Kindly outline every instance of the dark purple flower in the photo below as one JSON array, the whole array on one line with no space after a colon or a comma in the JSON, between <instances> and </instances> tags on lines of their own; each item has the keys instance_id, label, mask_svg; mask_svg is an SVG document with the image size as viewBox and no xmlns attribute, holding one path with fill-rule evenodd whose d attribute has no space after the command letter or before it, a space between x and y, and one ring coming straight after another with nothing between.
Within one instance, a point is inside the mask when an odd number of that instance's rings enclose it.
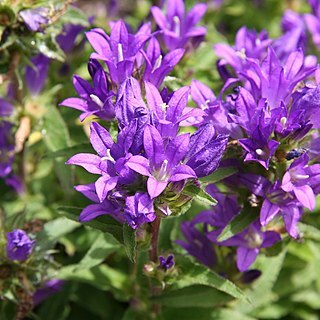
<instances>
[{"instance_id":1,"label":"dark purple flower","mask_svg":"<svg viewBox=\"0 0 320 320\"><path fill-rule=\"evenodd\" d=\"M159 42L157 41L155 37L152 37L149 43L145 53L146 67L144 73L143 79L153 84L158 88L160 87L164 79L172 70L176 64L180 61L184 54L184 49L178 49L174 50L163 56L161 53Z\"/></svg>"},{"instance_id":2,"label":"dark purple flower","mask_svg":"<svg viewBox=\"0 0 320 320\"><path fill-rule=\"evenodd\" d=\"M50 297L51 296L60 291L61 291L65 282L63 280L57 279L53 279L48 281L43 285L43 287L37 289L33 296L33 302L34 306L35 306L39 304Z\"/></svg>"},{"instance_id":3,"label":"dark purple flower","mask_svg":"<svg viewBox=\"0 0 320 320\"><path fill-rule=\"evenodd\" d=\"M159 259L159 264L158 268L161 269L165 271L167 271L172 268L175 264L174 260L174 256L175 255L171 254L166 258L164 256L160 256Z\"/></svg>"},{"instance_id":4,"label":"dark purple flower","mask_svg":"<svg viewBox=\"0 0 320 320\"><path fill-rule=\"evenodd\" d=\"M106 120L110 120L114 118L115 114L114 107L111 100L114 96L114 93L108 89L108 85L107 76L102 67L100 65L96 67L95 72L93 75L93 86L88 82L80 77L76 75L73 78L73 83L76 90L80 98L68 98L61 102L60 105L73 108L79 110L83 112L80 116L81 121L89 116L94 115Z\"/></svg>"},{"instance_id":5,"label":"dark purple flower","mask_svg":"<svg viewBox=\"0 0 320 320\"><path fill-rule=\"evenodd\" d=\"M10 123L6 121L0 121L0 177L3 178L7 177L11 172L12 170L12 165L14 157L14 145L12 139L12 135L11 130L13 125Z\"/></svg>"},{"instance_id":6,"label":"dark purple flower","mask_svg":"<svg viewBox=\"0 0 320 320\"><path fill-rule=\"evenodd\" d=\"M140 155L132 156L127 162L127 166L140 174L148 177L147 184L148 193L152 199L160 195L165 189L169 182L174 182L197 177L194 171L187 165L180 163L185 157L188 150L189 140L189 134L183 134L171 140L165 148L163 140L158 130L151 125L147 125L144 132L144 147L146 154L146 158Z\"/></svg>"},{"instance_id":7,"label":"dark purple flower","mask_svg":"<svg viewBox=\"0 0 320 320\"><path fill-rule=\"evenodd\" d=\"M43 30L44 26L48 24L50 22L49 17L49 11L47 8L41 7L37 7L39 8L27 9L19 12L19 14L30 31L36 32L40 32Z\"/></svg>"},{"instance_id":8,"label":"dark purple flower","mask_svg":"<svg viewBox=\"0 0 320 320\"><path fill-rule=\"evenodd\" d=\"M114 83L119 84L123 82L126 78L131 76L134 68L134 63L140 50L141 50L145 43L150 37L151 32L150 28L150 24L143 25L136 34L129 34L127 28L122 20L120 20L113 24L110 36L109 36L101 29L97 28L85 33L90 43L96 52L91 55L91 58L105 61L108 67L111 78Z\"/></svg>"},{"instance_id":9,"label":"dark purple flower","mask_svg":"<svg viewBox=\"0 0 320 320\"><path fill-rule=\"evenodd\" d=\"M155 209L154 211L153 201L148 194L144 193L137 192L134 196L130 196L126 197L126 202L124 210L124 213L126 220L131 227L135 229L146 223L154 221L156 218Z\"/></svg>"},{"instance_id":10,"label":"dark purple flower","mask_svg":"<svg viewBox=\"0 0 320 320\"><path fill-rule=\"evenodd\" d=\"M36 241L32 241L24 231L20 229L16 229L11 232L7 233L7 254L9 258L9 259L23 261L27 259L31 252L34 246L35 242Z\"/></svg>"},{"instance_id":11,"label":"dark purple flower","mask_svg":"<svg viewBox=\"0 0 320 320\"><path fill-rule=\"evenodd\" d=\"M215 131L213 125L209 123L204 125L203 125L190 137L189 150L186 156L187 161L186 164L191 167L199 178L209 175L216 170L219 165L223 153L227 145L228 141L228 135L219 135L215 137Z\"/></svg>"},{"instance_id":12,"label":"dark purple flower","mask_svg":"<svg viewBox=\"0 0 320 320\"><path fill-rule=\"evenodd\" d=\"M7 117L11 115L13 111L13 107L12 104L7 101L7 100L0 97L0 117Z\"/></svg>"},{"instance_id":13,"label":"dark purple flower","mask_svg":"<svg viewBox=\"0 0 320 320\"><path fill-rule=\"evenodd\" d=\"M166 16L159 7L154 6L150 9L157 24L163 33L163 39L166 45L169 50L186 47L189 41L196 38L200 38L204 37L206 33L206 29L201 26L196 26L204 14L207 8L205 4L201 3L197 4L187 13L185 13L185 6L183 0L168 0L166 3Z\"/></svg>"},{"instance_id":14,"label":"dark purple flower","mask_svg":"<svg viewBox=\"0 0 320 320\"><path fill-rule=\"evenodd\" d=\"M85 28L83 25L67 24L63 25L63 29L62 33L57 36L56 40L62 50L66 53L68 53L72 51L75 45L75 42L78 36L83 32L84 32Z\"/></svg>"},{"instance_id":15,"label":"dark purple flower","mask_svg":"<svg viewBox=\"0 0 320 320\"><path fill-rule=\"evenodd\" d=\"M31 61L32 65L26 67L25 76L25 78L26 84L29 90L32 95L37 95L40 93L44 86L47 78L50 60L49 58L42 54L38 54L38 55L32 58Z\"/></svg>"}]
</instances>

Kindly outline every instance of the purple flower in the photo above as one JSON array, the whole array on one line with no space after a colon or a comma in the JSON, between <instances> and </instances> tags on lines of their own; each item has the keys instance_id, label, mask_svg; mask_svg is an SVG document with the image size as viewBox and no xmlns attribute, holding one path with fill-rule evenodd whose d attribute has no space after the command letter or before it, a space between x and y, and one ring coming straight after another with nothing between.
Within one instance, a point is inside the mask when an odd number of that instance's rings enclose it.
<instances>
[{"instance_id":1,"label":"purple flower","mask_svg":"<svg viewBox=\"0 0 320 320\"><path fill-rule=\"evenodd\" d=\"M12 139L12 135L11 130L13 125L10 123L6 121L0 121L0 177L3 178L7 177L11 172L12 170L12 166L14 158L14 145Z\"/></svg>"},{"instance_id":2,"label":"purple flower","mask_svg":"<svg viewBox=\"0 0 320 320\"><path fill-rule=\"evenodd\" d=\"M160 195L165 189L169 182L174 182L197 177L194 171L187 165L180 163L185 157L188 150L189 142L189 134L183 134L178 136L168 143L165 149L163 139L158 130L151 125L147 125L144 132L144 147L146 154L146 158L140 155L132 156L127 162L127 166L140 174L148 177L147 184L148 193L152 199Z\"/></svg>"},{"instance_id":3,"label":"purple flower","mask_svg":"<svg viewBox=\"0 0 320 320\"><path fill-rule=\"evenodd\" d=\"M38 55L32 58L31 60L32 66L27 66L26 69L25 74L25 78L26 84L31 94L35 96L39 94L43 88L45 84L45 82L47 78L50 60L49 58L42 54L38 54Z\"/></svg>"},{"instance_id":4,"label":"purple flower","mask_svg":"<svg viewBox=\"0 0 320 320\"><path fill-rule=\"evenodd\" d=\"M68 53L72 51L75 45L75 42L79 34L80 35L85 29L84 25L66 24L63 27L63 32L56 37L57 42L62 50L66 53Z\"/></svg>"},{"instance_id":5,"label":"purple flower","mask_svg":"<svg viewBox=\"0 0 320 320\"><path fill-rule=\"evenodd\" d=\"M153 201L148 194L144 193L137 192L134 196L130 196L126 197L126 202L124 210L124 214L127 222L133 229L135 229L143 224L154 221L156 219L156 215L154 210Z\"/></svg>"},{"instance_id":6,"label":"purple flower","mask_svg":"<svg viewBox=\"0 0 320 320\"><path fill-rule=\"evenodd\" d=\"M131 76L134 68L134 63L140 50L141 50L145 43L150 37L150 24L143 25L135 35L129 34L127 28L122 20L120 20L113 24L110 36L109 36L101 29L97 28L85 33L90 43L96 52L91 55L91 58L105 61L108 67L111 78L114 83L119 84L123 82L126 78Z\"/></svg>"},{"instance_id":7,"label":"purple flower","mask_svg":"<svg viewBox=\"0 0 320 320\"><path fill-rule=\"evenodd\" d=\"M44 26L48 24L50 22L49 17L49 11L47 8L39 7L38 8L28 9L19 12L19 14L30 31L36 32L40 32L42 31Z\"/></svg>"},{"instance_id":8,"label":"purple flower","mask_svg":"<svg viewBox=\"0 0 320 320\"><path fill-rule=\"evenodd\" d=\"M295 160L293 162L290 166L288 170L283 176L281 188L285 191L294 194L297 199L302 205L310 210L314 210L315 206L315 195L310 185L312 179L309 174L309 171L307 166L309 159L308 155L305 153Z\"/></svg>"},{"instance_id":9,"label":"purple flower","mask_svg":"<svg viewBox=\"0 0 320 320\"><path fill-rule=\"evenodd\" d=\"M175 264L174 260L174 256L175 255L171 254L166 258L162 256L159 257L159 264L158 268L163 270L166 271L167 271L172 268Z\"/></svg>"},{"instance_id":10,"label":"purple flower","mask_svg":"<svg viewBox=\"0 0 320 320\"><path fill-rule=\"evenodd\" d=\"M33 296L33 302L34 306L38 305L39 304L50 297L51 296L60 291L61 291L65 282L62 280L57 279L53 279L48 281L43 285L43 287L37 289Z\"/></svg>"},{"instance_id":11,"label":"purple flower","mask_svg":"<svg viewBox=\"0 0 320 320\"><path fill-rule=\"evenodd\" d=\"M128 184L133 183L136 177L135 174L126 164L127 154L132 144L134 132L130 127L126 127L118 136L118 143L114 143L108 131L97 123L93 122L91 125L90 141L97 154L83 153L77 154L70 158L66 163L81 166L91 173L101 175L95 183L96 192L101 203L106 199L109 192L115 188L118 184Z\"/></svg>"},{"instance_id":12,"label":"purple flower","mask_svg":"<svg viewBox=\"0 0 320 320\"><path fill-rule=\"evenodd\" d=\"M0 117L6 117L10 116L13 112L13 108L12 104L7 101L7 100L0 97Z\"/></svg>"},{"instance_id":13,"label":"purple flower","mask_svg":"<svg viewBox=\"0 0 320 320\"><path fill-rule=\"evenodd\" d=\"M149 43L145 53L146 67L144 73L143 79L153 84L158 88L160 87L164 79L172 70L176 64L180 61L184 54L184 49L177 49L170 52L164 56L162 55L159 43L154 36L152 37Z\"/></svg>"},{"instance_id":14,"label":"purple flower","mask_svg":"<svg viewBox=\"0 0 320 320\"><path fill-rule=\"evenodd\" d=\"M108 85L107 78L106 74L101 66L96 66L96 68L92 70L94 72L93 77L93 86L88 82L76 75L73 78L73 83L76 90L80 98L68 98L61 102L60 105L73 108L79 110L83 112L80 116L81 121L89 116L94 115L106 120L110 120L114 118L115 114L114 107L111 100L114 95L113 92L108 90Z\"/></svg>"},{"instance_id":15,"label":"purple flower","mask_svg":"<svg viewBox=\"0 0 320 320\"><path fill-rule=\"evenodd\" d=\"M239 271L243 272L249 269L258 256L260 249L270 247L281 240L280 236L277 232L271 231L261 231L259 223L254 223L246 229L246 230L227 240L217 244L224 246L237 246L237 266ZM208 236L210 240L216 242L216 238L209 233Z\"/></svg>"},{"instance_id":16,"label":"purple flower","mask_svg":"<svg viewBox=\"0 0 320 320\"><path fill-rule=\"evenodd\" d=\"M24 231L20 229L16 229L11 232L7 233L7 254L9 258L9 259L23 261L27 259L31 252L34 246L35 242L36 241L32 241Z\"/></svg>"},{"instance_id":17,"label":"purple flower","mask_svg":"<svg viewBox=\"0 0 320 320\"><path fill-rule=\"evenodd\" d=\"M209 123L204 125L203 125L191 136L189 146L189 150L186 157L188 159L186 163L189 167L191 167L199 178L209 175L216 170L219 165L223 153L227 145L228 141L228 135L222 135L214 136L215 131L213 125Z\"/></svg>"},{"instance_id":18,"label":"purple flower","mask_svg":"<svg viewBox=\"0 0 320 320\"><path fill-rule=\"evenodd\" d=\"M206 33L206 29L201 26L196 27L196 25L200 20L204 14L207 8L207 7L204 3L196 4L186 15L183 0L168 0L166 4L166 16L159 7L154 6L150 9L157 24L163 33L163 39L168 49L172 50L186 47L190 40L195 40L198 38L203 38Z\"/></svg>"},{"instance_id":19,"label":"purple flower","mask_svg":"<svg viewBox=\"0 0 320 320\"><path fill-rule=\"evenodd\" d=\"M195 223L191 221L186 221L181 224L181 230L186 240L176 240L175 242L186 250L189 254L193 256L202 263L210 268L214 266L217 260L217 258L211 242L209 241L205 234L200 232L197 228Z\"/></svg>"}]
</instances>

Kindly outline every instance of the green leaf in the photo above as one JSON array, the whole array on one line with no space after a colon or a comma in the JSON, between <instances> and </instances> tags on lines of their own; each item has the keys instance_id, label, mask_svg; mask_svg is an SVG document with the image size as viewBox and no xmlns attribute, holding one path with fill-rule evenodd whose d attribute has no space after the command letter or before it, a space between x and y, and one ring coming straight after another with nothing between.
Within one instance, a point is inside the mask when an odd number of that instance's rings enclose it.
<instances>
[{"instance_id":1,"label":"green leaf","mask_svg":"<svg viewBox=\"0 0 320 320\"><path fill-rule=\"evenodd\" d=\"M182 193L191 197L195 198L204 203L213 206L217 204L217 201L214 199L206 192L199 187L195 185L188 185L183 189Z\"/></svg>"},{"instance_id":2,"label":"green leaf","mask_svg":"<svg viewBox=\"0 0 320 320\"><path fill-rule=\"evenodd\" d=\"M253 208L244 207L242 211L238 215L233 218L223 230L219 236L217 240L221 242L226 240L239 233L248 227L251 223L257 219L257 214L255 209Z\"/></svg>"},{"instance_id":3,"label":"green leaf","mask_svg":"<svg viewBox=\"0 0 320 320\"><path fill-rule=\"evenodd\" d=\"M158 297L152 299L152 302L159 303L163 306L171 307L175 308L188 307L186 308L195 307L210 308L222 304L224 304L234 299L229 295L214 288L202 285L195 285L189 287L183 288L178 290L170 291Z\"/></svg>"},{"instance_id":4,"label":"green leaf","mask_svg":"<svg viewBox=\"0 0 320 320\"><path fill-rule=\"evenodd\" d=\"M220 168L210 175L199 179L201 183L207 184L212 183L216 183L238 172L238 169L234 167L226 167L224 168Z\"/></svg>"},{"instance_id":5,"label":"green leaf","mask_svg":"<svg viewBox=\"0 0 320 320\"><path fill-rule=\"evenodd\" d=\"M83 269L89 269L99 264L105 260L107 256L121 248L120 243L111 235L107 233L103 234L101 233L92 245L89 250L79 263L76 270Z\"/></svg>"},{"instance_id":6,"label":"green leaf","mask_svg":"<svg viewBox=\"0 0 320 320\"><path fill-rule=\"evenodd\" d=\"M127 223L124 223L123 226L123 236L125 248L127 255L131 262L136 262L136 231L130 227Z\"/></svg>"},{"instance_id":7,"label":"green leaf","mask_svg":"<svg viewBox=\"0 0 320 320\"><path fill-rule=\"evenodd\" d=\"M57 275L55 274L56 278L64 280L68 280L90 284L97 288L101 290L109 290L110 288L114 288L120 290L125 290L127 286L128 282L127 276L123 273L106 265L102 264L94 267L90 269L84 269L78 270L76 264L74 265L69 265L60 269Z\"/></svg>"},{"instance_id":8,"label":"green leaf","mask_svg":"<svg viewBox=\"0 0 320 320\"><path fill-rule=\"evenodd\" d=\"M303 237L304 238L320 241L320 230L317 228L311 225L308 225L301 222L298 223L298 228L301 233L302 233Z\"/></svg>"},{"instance_id":9,"label":"green leaf","mask_svg":"<svg viewBox=\"0 0 320 320\"><path fill-rule=\"evenodd\" d=\"M43 249L47 249L54 246L54 245L59 239L61 237L71 232L80 226L80 224L74 222L69 220L64 217L62 217L45 223L43 231L42 231L38 234L37 241L37 245L38 245Z\"/></svg>"},{"instance_id":10,"label":"green leaf","mask_svg":"<svg viewBox=\"0 0 320 320\"><path fill-rule=\"evenodd\" d=\"M189 259L180 257L175 263L181 268L181 273L178 278L173 280L172 287L174 289L179 289L193 285L205 285L226 293L231 296L249 302L249 301L245 293L233 283L227 279L222 277L213 271L209 270L207 267L193 263Z\"/></svg>"},{"instance_id":11,"label":"green leaf","mask_svg":"<svg viewBox=\"0 0 320 320\"><path fill-rule=\"evenodd\" d=\"M47 111L44 117L43 129L44 141L46 146L49 151L54 152L61 149L69 147L71 143L68 129L66 124L59 111L54 106L50 106ZM71 192L73 189L73 178L72 169L65 165L65 159L55 159L54 162L55 170L64 190Z\"/></svg>"},{"instance_id":12,"label":"green leaf","mask_svg":"<svg viewBox=\"0 0 320 320\"><path fill-rule=\"evenodd\" d=\"M57 158L62 157L66 159L71 157L72 156L77 153L84 152L92 152L92 148L90 143L82 143L80 144L74 145L74 146L61 149L54 152L51 152L44 156L44 157L49 158Z\"/></svg>"},{"instance_id":13,"label":"green leaf","mask_svg":"<svg viewBox=\"0 0 320 320\"><path fill-rule=\"evenodd\" d=\"M124 244L123 233L123 226L117 221L108 215L104 215L98 217L91 221L87 222L82 222L83 225L91 227L110 234L121 243ZM79 216L82 210L81 208L73 207L61 207L57 209L59 213L70 219L75 221L79 221Z\"/></svg>"}]
</instances>

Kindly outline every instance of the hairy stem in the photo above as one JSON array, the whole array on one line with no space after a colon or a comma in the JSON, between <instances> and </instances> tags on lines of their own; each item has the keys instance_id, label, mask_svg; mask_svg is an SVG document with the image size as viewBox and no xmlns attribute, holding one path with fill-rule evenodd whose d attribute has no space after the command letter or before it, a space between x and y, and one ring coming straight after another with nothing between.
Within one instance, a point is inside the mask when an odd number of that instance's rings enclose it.
<instances>
[{"instance_id":1,"label":"hairy stem","mask_svg":"<svg viewBox=\"0 0 320 320\"><path fill-rule=\"evenodd\" d=\"M157 217L151 224L151 247L149 251L149 257L151 261L156 262L158 261L158 239L160 227L161 218L159 217Z\"/></svg>"}]
</instances>

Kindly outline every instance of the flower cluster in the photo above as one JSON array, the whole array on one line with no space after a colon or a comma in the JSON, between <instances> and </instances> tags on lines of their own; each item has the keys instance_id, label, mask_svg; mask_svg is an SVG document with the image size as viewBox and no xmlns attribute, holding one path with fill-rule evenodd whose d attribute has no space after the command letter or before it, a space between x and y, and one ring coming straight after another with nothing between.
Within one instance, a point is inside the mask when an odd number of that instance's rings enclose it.
<instances>
[{"instance_id":1,"label":"flower cluster","mask_svg":"<svg viewBox=\"0 0 320 320\"><path fill-rule=\"evenodd\" d=\"M193 38L205 34L204 27L194 27L204 13L206 5L196 5L185 17L183 1L168 1L166 19L159 8L153 7L152 11L161 30L152 34L149 23L142 25L136 34L130 34L122 20L112 23L110 36L100 29L94 29L86 33L87 37L95 51L87 66L92 79L92 84L78 76L74 76L74 85L79 97L65 99L60 105L74 108L82 111L81 120L93 115L103 120L116 121L118 125L117 137L115 142L108 131L95 121L91 123L90 141L97 154L78 154L69 159L67 163L81 166L89 172L99 176L94 184L76 186L77 190L96 203L89 206L83 210L80 216L80 221L87 221L103 214L110 214L120 221L125 221L134 229L146 223L154 221L157 213L166 216L176 213L176 203L187 203L191 198L183 194L183 190L186 185L196 183L196 179L210 174L217 168L228 140L227 135L218 134L210 123L199 124L198 129L193 134L187 133L180 134L180 127L196 121L195 119L204 115L203 111L196 108L188 107L189 87L183 87L171 93L167 88L159 89L163 84L164 79L183 56L185 49ZM171 45L167 54L162 53L157 37L163 37L164 42ZM108 71L100 64L98 60L103 61Z\"/></svg>"},{"instance_id":2,"label":"flower cluster","mask_svg":"<svg viewBox=\"0 0 320 320\"><path fill-rule=\"evenodd\" d=\"M258 34L243 27L238 32L235 46L220 44L215 46L216 54L222 58L217 65L225 84L218 98L214 94L208 87L196 81L192 84L192 96L198 107L204 111L201 123L210 121L218 131L228 134L231 140L224 160L220 166L227 168L233 167L238 171L216 185L207 185L207 191L218 200L218 205L210 210L201 213L190 222L185 222L181 228L187 241L178 241L189 253L211 268L216 262L215 254L208 242L222 246L237 246L237 266L240 271L245 271L252 265L261 249L269 247L281 240L280 234L283 226L292 238L299 238L298 223L306 209L315 210L316 196L319 192L320 173L319 154L319 73L315 56L305 56L306 49L301 34L289 51L284 51L284 45L288 49L284 36L275 40L269 39L264 31ZM241 232L228 239L220 239L223 230L237 215L255 213L257 218ZM233 93L225 95L226 90L233 86ZM199 229L199 225L203 225L203 233ZM313 3L314 15L317 4Z\"/></svg>"}]
</instances>

